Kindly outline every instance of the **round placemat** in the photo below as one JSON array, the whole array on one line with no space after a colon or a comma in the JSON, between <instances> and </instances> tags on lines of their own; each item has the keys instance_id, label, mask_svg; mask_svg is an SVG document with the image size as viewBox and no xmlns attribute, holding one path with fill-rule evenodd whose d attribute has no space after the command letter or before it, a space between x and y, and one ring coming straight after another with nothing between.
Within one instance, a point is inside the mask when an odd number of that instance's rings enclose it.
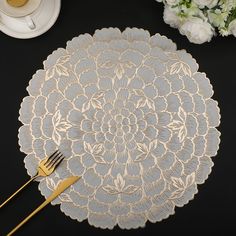
<instances>
[{"instance_id":1,"label":"round placemat","mask_svg":"<svg viewBox=\"0 0 236 236\"><path fill-rule=\"evenodd\" d=\"M211 157L216 155L219 147L220 133L216 128L221 121L217 102L212 99L213 90L209 80L204 73L198 72L198 63L184 50L176 50L176 45L170 40L158 34L150 36L149 32L142 29L128 28L122 32L116 28L96 30L94 35L85 34L75 38L67 43L66 49L61 48L53 52L44 63L44 69L36 72L29 84L28 91L30 95L23 100L20 111L20 120L23 124L19 131L19 143L22 151L27 155L24 161L29 175L34 175L39 161L59 148L67 158L51 176L40 179L39 190L46 197L53 191L60 181L70 175L78 175L83 177L52 203L59 204L61 211L72 218L81 221L88 219L89 224L98 227L111 229L116 225L125 229L143 227L147 221L158 222L174 214L176 206L181 207L193 199L197 191L197 185L204 183L211 171L213 164Z\"/></svg>"}]
</instances>

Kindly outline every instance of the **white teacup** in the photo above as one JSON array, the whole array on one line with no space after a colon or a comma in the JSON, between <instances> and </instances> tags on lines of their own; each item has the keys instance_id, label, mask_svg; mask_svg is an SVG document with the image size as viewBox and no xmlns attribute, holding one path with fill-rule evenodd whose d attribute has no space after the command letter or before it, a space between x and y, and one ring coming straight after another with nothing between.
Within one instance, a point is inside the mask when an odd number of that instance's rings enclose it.
<instances>
[{"instance_id":1,"label":"white teacup","mask_svg":"<svg viewBox=\"0 0 236 236\"><path fill-rule=\"evenodd\" d=\"M25 18L25 21L28 27L32 30L36 28L36 26L31 16L30 15L39 7L41 0L37 0L19 1L15 0L15 4L16 3L14 6L14 0L12 0L8 2L8 0L0 0L0 11L6 15L15 18ZM22 5L17 5L17 3L21 3L19 2L25 3Z\"/></svg>"}]
</instances>

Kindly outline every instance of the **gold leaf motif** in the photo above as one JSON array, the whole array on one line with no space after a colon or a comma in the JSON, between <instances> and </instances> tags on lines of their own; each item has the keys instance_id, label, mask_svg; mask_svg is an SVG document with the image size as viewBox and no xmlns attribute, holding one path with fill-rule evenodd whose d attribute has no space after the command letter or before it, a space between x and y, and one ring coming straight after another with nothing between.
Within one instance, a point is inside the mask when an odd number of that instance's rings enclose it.
<instances>
[{"instance_id":1,"label":"gold leaf motif","mask_svg":"<svg viewBox=\"0 0 236 236\"><path fill-rule=\"evenodd\" d=\"M158 140L157 139L153 140L153 141L149 143L149 152L155 150L157 146L158 142Z\"/></svg>"},{"instance_id":2,"label":"gold leaf motif","mask_svg":"<svg viewBox=\"0 0 236 236\"><path fill-rule=\"evenodd\" d=\"M136 105L137 108L144 107L146 104L146 98L143 97L139 99L137 103L137 107Z\"/></svg>"},{"instance_id":3,"label":"gold leaf motif","mask_svg":"<svg viewBox=\"0 0 236 236\"><path fill-rule=\"evenodd\" d=\"M59 196L60 200L63 202L73 202L71 198L68 194L64 193L61 193Z\"/></svg>"},{"instance_id":4,"label":"gold leaf motif","mask_svg":"<svg viewBox=\"0 0 236 236\"><path fill-rule=\"evenodd\" d=\"M193 171L193 173L187 176L185 182L180 178L171 177L173 178L171 178L173 186L176 188L177 188L172 194L170 198L173 199L179 198L182 197L186 189L187 188L194 184L195 180L195 174Z\"/></svg>"},{"instance_id":5,"label":"gold leaf motif","mask_svg":"<svg viewBox=\"0 0 236 236\"><path fill-rule=\"evenodd\" d=\"M184 189L178 189L172 193L170 197L170 199L176 199L182 197L184 193Z\"/></svg>"},{"instance_id":6,"label":"gold leaf motif","mask_svg":"<svg viewBox=\"0 0 236 236\"><path fill-rule=\"evenodd\" d=\"M131 194L137 191L140 187L139 186L129 185L128 186L124 188L123 192L126 194Z\"/></svg>"},{"instance_id":7,"label":"gold leaf motif","mask_svg":"<svg viewBox=\"0 0 236 236\"><path fill-rule=\"evenodd\" d=\"M180 130L179 128L178 137L180 142L183 142L187 134L187 130L184 125Z\"/></svg>"},{"instance_id":8,"label":"gold leaf motif","mask_svg":"<svg viewBox=\"0 0 236 236\"><path fill-rule=\"evenodd\" d=\"M181 120L181 121L185 123L187 115L187 114L182 107L179 107L178 114L178 115Z\"/></svg>"},{"instance_id":9,"label":"gold leaf motif","mask_svg":"<svg viewBox=\"0 0 236 236\"><path fill-rule=\"evenodd\" d=\"M171 64L170 72L171 76L173 74L176 74L180 72L181 68L181 62L178 62L174 63L172 66Z\"/></svg>"},{"instance_id":10,"label":"gold leaf motif","mask_svg":"<svg viewBox=\"0 0 236 236\"><path fill-rule=\"evenodd\" d=\"M103 97L104 93L102 90L101 92L99 92L94 95L93 94L93 99L101 99L99 98Z\"/></svg>"},{"instance_id":11,"label":"gold leaf motif","mask_svg":"<svg viewBox=\"0 0 236 236\"><path fill-rule=\"evenodd\" d=\"M93 99L91 99L91 105L92 105L94 109L102 109L102 104L99 100Z\"/></svg>"},{"instance_id":12,"label":"gold leaf motif","mask_svg":"<svg viewBox=\"0 0 236 236\"><path fill-rule=\"evenodd\" d=\"M100 156L94 155L93 157L95 162L98 163L105 164L106 163L102 156Z\"/></svg>"},{"instance_id":13,"label":"gold leaf motif","mask_svg":"<svg viewBox=\"0 0 236 236\"><path fill-rule=\"evenodd\" d=\"M100 91L102 92L99 92L93 95L93 96L90 101L86 104L84 104L83 111L85 111L89 109L90 107L90 103L94 109L102 109L102 102L98 100L101 99L103 97L104 93L104 91Z\"/></svg>"},{"instance_id":14,"label":"gold leaf motif","mask_svg":"<svg viewBox=\"0 0 236 236\"><path fill-rule=\"evenodd\" d=\"M172 182L174 187L179 188L177 189L181 189L185 188L185 184L181 178L171 177Z\"/></svg>"},{"instance_id":15,"label":"gold leaf motif","mask_svg":"<svg viewBox=\"0 0 236 236\"><path fill-rule=\"evenodd\" d=\"M55 130L54 129L52 136L53 141L55 142L57 146L60 146L61 140L61 135Z\"/></svg>"},{"instance_id":16,"label":"gold leaf motif","mask_svg":"<svg viewBox=\"0 0 236 236\"><path fill-rule=\"evenodd\" d=\"M187 130L185 125L187 116L187 113L183 110L184 109L180 107L177 114L179 118L178 119L180 120L174 120L167 126L173 130L178 132L178 137L180 142L183 142L185 138L187 135Z\"/></svg>"},{"instance_id":17,"label":"gold leaf motif","mask_svg":"<svg viewBox=\"0 0 236 236\"><path fill-rule=\"evenodd\" d=\"M55 69L56 68L53 67L49 68L46 72L46 76L45 80L47 81L52 78L53 78L53 77L55 74Z\"/></svg>"},{"instance_id":18,"label":"gold leaf motif","mask_svg":"<svg viewBox=\"0 0 236 236\"><path fill-rule=\"evenodd\" d=\"M114 184L115 186L108 185L103 187L103 190L109 193L110 194L117 194L122 193L127 194L131 194L137 191L140 187L140 186L129 185L125 187L125 182L123 178L120 174L118 174L116 179L114 180Z\"/></svg>"},{"instance_id":19,"label":"gold leaf motif","mask_svg":"<svg viewBox=\"0 0 236 236\"><path fill-rule=\"evenodd\" d=\"M60 64L56 64L58 65L55 65L56 70L59 76L63 75L64 76L69 76L69 74L68 69L64 66Z\"/></svg>"},{"instance_id":20,"label":"gold leaf motif","mask_svg":"<svg viewBox=\"0 0 236 236\"><path fill-rule=\"evenodd\" d=\"M178 130L182 128L183 124L182 122L178 120L175 120L171 122L168 126L170 128L174 130L174 131Z\"/></svg>"},{"instance_id":21,"label":"gold leaf motif","mask_svg":"<svg viewBox=\"0 0 236 236\"><path fill-rule=\"evenodd\" d=\"M134 92L136 95L141 96L145 96L144 92L142 91L144 90L136 89L135 88Z\"/></svg>"},{"instance_id":22,"label":"gold leaf motif","mask_svg":"<svg viewBox=\"0 0 236 236\"><path fill-rule=\"evenodd\" d=\"M104 164L105 163L106 163L102 156L101 156L103 153L104 149L103 144L95 144L92 148L92 145L86 142L84 142L84 148L87 153L91 154L94 159L95 162Z\"/></svg>"},{"instance_id":23,"label":"gold leaf motif","mask_svg":"<svg viewBox=\"0 0 236 236\"><path fill-rule=\"evenodd\" d=\"M137 66L135 64L130 61L126 61L128 62L124 62L124 64L127 68L132 69L130 68Z\"/></svg>"},{"instance_id":24,"label":"gold leaf motif","mask_svg":"<svg viewBox=\"0 0 236 236\"><path fill-rule=\"evenodd\" d=\"M54 129L60 122L62 117L60 111L59 109L58 112L57 110L52 119L52 122L54 126Z\"/></svg>"},{"instance_id":25,"label":"gold leaf motif","mask_svg":"<svg viewBox=\"0 0 236 236\"><path fill-rule=\"evenodd\" d=\"M171 76L173 74L178 74L182 69L182 72L185 74L183 75L187 75L191 77L192 73L190 68L189 65L185 64L187 63L181 62L177 62L173 64L172 66L171 64L170 71Z\"/></svg>"},{"instance_id":26,"label":"gold leaf motif","mask_svg":"<svg viewBox=\"0 0 236 236\"><path fill-rule=\"evenodd\" d=\"M145 154L141 153L143 154L137 155L137 156L135 160L133 161L138 162L144 161L147 157L149 155Z\"/></svg>"},{"instance_id":27,"label":"gold leaf motif","mask_svg":"<svg viewBox=\"0 0 236 236\"><path fill-rule=\"evenodd\" d=\"M63 132L64 132L68 129L72 127L72 125L65 121L61 121L57 126L58 127L56 127L58 131Z\"/></svg>"},{"instance_id":28,"label":"gold leaf motif","mask_svg":"<svg viewBox=\"0 0 236 236\"><path fill-rule=\"evenodd\" d=\"M115 72L116 75L118 79L121 79L125 71L124 70L123 66L119 63L116 67L114 72Z\"/></svg>"},{"instance_id":29,"label":"gold leaf motif","mask_svg":"<svg viewBox=\"0 0 236 236\"><path fill-rule=\"evenodd\" d=\"M60 57L57 61L57 64L64 64L69 61L70 57L70 55L68 55Z\"/></svg>"},{"instance_id":30,"label":"gold leaf motif","mask_svg":"<svg viewBox=\"0 0 236 236\"><path fill-rule=\"evenodd\" d=\"M151 109L155 111L155 105L153 100L149 99L148 100L147 98L146 103L149 109Z\"/></svg>"},{"instance_id":31,"label":"gold leaf motif","mask_svg":"<svg viewBox=\"0 0 236 236\"><path fill-rule=\"evenodd\" d=\"M52 119L53 127L54 128L52 136L53 141L59 146L61 142L61 136L59 132L66 132L67 130L68 129L72 127L71 124L70 124L62 118L62 116L60 112L60 110L58 110L54 115Z\"/></svg>"},{"instance_id":32,"label":"gold leaf motif","mask_svg":"<svg viewBox=\"0 0 236 236\"><path fill-rule=\"evenodd\" d=\"M92 152L92 147L89 143L85 142L84 143L84 147L86 152L91 154Z\"/></svg>"},{"instance_id":33,"label":"gold leaf motif","mask_svg":"<svg viewBox=\"0 0 236 236\"><path fill-rule=\"evenodd\" d=\"M110 61L107 61L100 65L102 68L111 68L115 65L114 64L113 62L109 60Z\"/></svg>"},{"instance_id":34,"label":"gold leaf motif","mask_svg":"<svg viewBox=\"0 0 236 236\"><path fill-rule=\"evenodd\" d=\"M190 68L189 65L188 65L184 63L182 65L182 69L184 74L190 77L192 76L192 73Z\"/></svg>"},{"instance_id":35,"label":"gold leaf motif","mask_svg":"<svg viewBox=\"0 0 236 236\"><path fill-rule=\"evenodd\" d=\"M187 176L186 179L186 185L185 183L186 187L190 187L193 183L194 185L195 179L195 174L193 171L193 173Z\"/></svg>"},{"instance_id":36,"label":"gold leaf motif","mask_svg":"<svg viewBox=\"0 0 236 236\"><path fill-rule=\"evenodd\" d=\"M114 186L106 185L108 186L104 186L103 189L103 190L112 195L117 194L119 193Z\"/></svg>"},{"instance_id":37,"label":"gold leaf motif","mask_svg":"<svg viewBox=\"0 0 236 236\"><path fill-rule=\"evenodd\" d=\"M149 152L149 150L148 146L144 143L137 143L138 150L143 153L145 153L145 154Z\"/></svg>"},{"instance_id":38,"label":"gold leaf motif","mask_svg":"<svg viewBox=\"0 0 236 236\"><path fill-rule=\"evenodd\" d=\"M55 190L57 186L53 179L48 177L47 179L46 177L46 182L47 188L53 191Z\"/></svg>"},{"instance_id":39,"label":"gold leaf motif","mask_svg":"<svg viewBox=\"0 0 236 236\"><path fill-rule=\"evenodd\" d=\"M153 140L153 141L148 144L150 145L147 145L143 143L137 143L137 147L138 151L142 152L141 153L140 155L137 155L136 159L133 161L138 162L144 161L147 158L149 153L156 149L158 142L157 140Z\"/></svg>"},{"instance_id":40,"label":"gold leaf motif","mask_svg":"<svg viewBox=\"0 0 236 236\"><path fill-rule=\"evenodd\" d=\"M103 146L103 144L95 144L92 149L92 153L96 155L102 154L104 149Z\"/></svg>"},{"instance_id":41,"label":"gold leaf motif","mask_svg":"<svg viewBox=\"0 0 236 236\"><path fill-rule=\"evenodd\" d=\"M82 107L82 112L84 112L90 109L90 101L86 102L85 102Z\"/></svg>"},{"instance_id":42,"label":"gold leaf motif","mask_svg":"<svg viewBox=\"0 0 236 236\"><path fill-rule=\"evenodd\" d=\"M119 193L120 192L123 190L123 189L125 185L125 182L122 176L120 175L122 174L118 174L116 179L114 181L115 186Z\"/></svg>"}]
</instances>

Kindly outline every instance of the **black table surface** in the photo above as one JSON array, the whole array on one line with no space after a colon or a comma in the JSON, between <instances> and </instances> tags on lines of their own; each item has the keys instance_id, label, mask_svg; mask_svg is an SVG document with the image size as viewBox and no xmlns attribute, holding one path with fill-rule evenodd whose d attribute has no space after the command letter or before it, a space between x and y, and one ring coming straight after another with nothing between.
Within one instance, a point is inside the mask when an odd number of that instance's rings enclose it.
<instances>
[{"instance_id":1,"label":"black table surface","mask_svg":"<svg viewBox=\"0 0 236 236\"><path fill-rule=\"evenodd\" d=\"M130 234L139 235L146 233L150 235L212 235L216 233L220 235L235 235L234 223L235 219L236 181L235 129L236 87L236 40L233 36L227 37L215 37L210 44L196 45L192 44L175 29L171 28L163 22L163 5L153 0L127 0L113 1L109 0L89 1L67 1L63 0L61 13L55 25L46 33L38 38L26 40L14 39L0 32L0 79L1 85L0 102L1 106L0 125L1 136L0 165L0 203L4 199L29 178L24 167L23 159L25 155L19 151L18 138L18 129L21 125L17 118L22 99L27 95L26 88L33 74L39 69L43 67L42 63L51 52L59 47L65 47L67 41L80 34L85 33L93 34L95 30L105 27L117 27L123 30L127 27L135 27L147 29L152 34L159 33L165 35L177 43L178 49L186 49L196 59L200 66L200 71L205 72L210 79L215 91L214 99L218 100L221 110L222 120L219 128L222 133L220 149L217 156L213 158L215 165L209 178L203 185L199 186L199 192L193 201L181 208L176 208L176 214L157 224L147 223L145 228L134 230L122 230L116 227L112 231L99 229L90 226L87 221L80 223L71 219L60 212L59 206L49 206L36 216L15 235L86 235L90 234L97 235L110 235L119 234L126 235ZM34 183L5 207L0 210L0 235L4 235L21 220L40 204L44 199L39 193L36 182Z\"/></svg>"}]
</instances>

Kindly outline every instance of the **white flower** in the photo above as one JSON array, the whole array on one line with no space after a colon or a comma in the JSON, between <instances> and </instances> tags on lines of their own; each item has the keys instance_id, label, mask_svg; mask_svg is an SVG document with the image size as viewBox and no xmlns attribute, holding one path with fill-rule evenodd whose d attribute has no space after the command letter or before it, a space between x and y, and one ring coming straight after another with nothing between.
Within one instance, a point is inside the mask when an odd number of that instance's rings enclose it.
<instances>
[{"instance_id":1,"label":"white flower","mask_svg":"<svg viewBox=\"0 0 236 236\"><path fill-rule=\"evenodd\" d=\"M164 16L163 16L165 23L169 24L172 27L177 28L179 27L181 23L181 19L176 13L170 6L165 6L164 12Z\"/></svg>"},{"instance_id":2,"label":"white flower","mask_svg":"<svg viewBox=\"0 0 236 236\"><path fill-rule=\"evenodd\" d=\"M230 35L230 34L229 30L225 28L221 28L219 31L220 35L222 36L226 36Z\"/></svg>"},{"instance_id":3,"label":"white flower","mask_svg":"<svg viewBox=\"0 0 236 236\"><path fill-rule=\"evenodd\" d=\"M218 2L218 0L193 0L193 2L199 6L200 8L209 7L207 8L212 8L216 6Z\"/></svg>"},{"instance_id":4,"label":"white flower","mask_svg":"<svg viewBox=\"0 0 236 236\"><path fill-rule=\"evenodd\" d=\"M229 24L228 31L236 37L236 19L235 19Z\"/></svg>"},{"instance_id":5,"label":"white flower","mask_svg":"<svg viewBox=\"0 0 236 236\"><path fill-rule=\"evenodd\" d=\"M208 15L209 21L213 26L221 28L225 26L225 23L228 17L228 13L226 12L222 12L218 9L219 10L212 11L208 11Z\"/></svg>"},{"instance_id":6,"label":"white flower","mask_svg":"<svg viewBox=\"0 0 236 236\"><path fill-rule=\"evenodd\" d=\"M196 17L192 17L188 19L184 22L184 24L179 28L180 32L182 35L186 35L189 40L189 41L194 43L199 44L210 41L214 33L212 26L207 22L205 22L201 19Z\"/></svg>"},{"instance_id":7,"label":"white flower","mask_svg":"<svg viewBox=\"0 0 236 236\"><path fill-rule=\"evenodd\" d=\"M227 36L233 34L236 38L235 22L229 23L234 20L234 16L236 11L236 0L155 0L158 2L162 2L164 5L164 16L163 16L165 23L169 24L171 27L179 29L181 34L186 35L190 42L194 43L199 44L210 41L213 35L217 32L222 36Z\"/></svg>"},{"instance_id":8,"label":"white flower","mask_svg":"<svg viewBox=\"0 0 236 236\"><path fill-rule=\"evenodd\" d=\"M229 0L231 1L227 0L229 1L224 1L223 4L221 0L220 4L221 2L221 8L223 12L229 12L236 7L236 1L234 0Z\"/></svg>"},{"instance_id":9,"label":"white flower","mask_svg":"<svg viewBox=\"0 0 236 236\"><path fill-rule=\"evenodd\" d=\"M166 0L167 4L173 6L177 5L180 1L178 0Z\"/></svg>"}]
</instances>

